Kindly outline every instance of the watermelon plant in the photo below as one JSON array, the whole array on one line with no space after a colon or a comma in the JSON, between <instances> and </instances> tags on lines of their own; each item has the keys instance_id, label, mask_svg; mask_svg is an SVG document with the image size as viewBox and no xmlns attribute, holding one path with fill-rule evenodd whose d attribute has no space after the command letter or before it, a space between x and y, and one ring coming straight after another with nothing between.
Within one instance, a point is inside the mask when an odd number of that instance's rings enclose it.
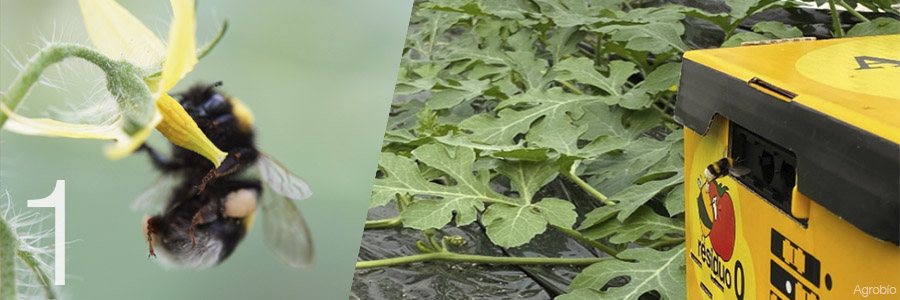
<instances>
[{"instance_id":1,"label":"watermelon plant","mask_svg":"<svg viewBox=\"0 0 900 300\"><path fill-rule=\"evenodd\" d=\"M423 231L414 248L420 253L358 262L357 269L380 268L426 261L466 262L491 265L584 265L558 299L637 299L643 295L666 299L685 298L683 150L682 129L672 116L681 67L681 54L691 49L738 45L743 42L804 36L800 28L773 21L748 21L760 12L796 7L800 2L764 0L730 0L722 2L723 13L658 1L513 0L509 1L445 0L415 2L410 24L371 199L371 209L395 209L396 217L366 221L366 231L398 227ZM467 254L462 245L470 241L449 229L472 224L482 227L491 244L506 250L533 243L539 235L565 235L600 254L584 258ZM832 10L823 14L838 20L829 30L833 36L854 36L900 32L896 11L889 1L837 1L817 1L831 4ZM886 17L869 19L854 8L865 7ZM579 193L558 192L557 183L575 187ZM687 36L712 36L712 42L698 42ZM590 201L576 201L585 194Z\"/></svg>"}]
</instances>

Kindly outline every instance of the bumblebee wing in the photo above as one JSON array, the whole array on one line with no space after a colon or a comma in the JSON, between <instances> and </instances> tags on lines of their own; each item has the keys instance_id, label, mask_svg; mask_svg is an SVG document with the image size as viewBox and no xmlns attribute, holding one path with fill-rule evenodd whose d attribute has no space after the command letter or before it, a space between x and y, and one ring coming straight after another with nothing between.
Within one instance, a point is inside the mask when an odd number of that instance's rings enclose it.
<instances>
[{"instance_id":1,"label":"bumblebee wing","mask_svg":"<svg viewBox=\"0 0 900 300\"><path fill-rule=\"evenodd\" d=\"M310 233L302 216L292 201L288 198L275 191L270 187L266 187L262 196L261 203L263 222L263 239L268 248L282 261L292 268L303 269L311 267L313 262L313 249Z\"/></svg>"},{"instance_id":2,"label":"bumblebee wing","mask_svg":"<svg viewBox=\"0 0 900 300\"><path fill-rule=\"evenodd\" d=\"M733 166L729 167L729 172L732 176L736 177L740 177L748 174L752 171L751 170L750 168L736 166Z\"/></svg>"},{"instance_id":3,"label":"bumblebee wing","mask_svg":"<svg viewBox=\"0 0 900 300\"><path fill-rule=\"evenodd\" d=\"M164 206L171 196L178 183L180 182L178 176L170 174L163 174L150 186L140 193L131 205L131 210L145 210L159 206Z\"/></svg>"},{"instance_id":4,"label":"bumblebee wing","mask_svg":"<svg viewBox=\"0 0 900 300\"><path fill-rule=\"evenodd\" d=\"M307 183L301 178L293 174L278 162L261 152L257 162L257 166L260 171L262 179L273 191L287 198L295 200L302 200L310 197L312 193Z\"/></svg>"}]
</instances>

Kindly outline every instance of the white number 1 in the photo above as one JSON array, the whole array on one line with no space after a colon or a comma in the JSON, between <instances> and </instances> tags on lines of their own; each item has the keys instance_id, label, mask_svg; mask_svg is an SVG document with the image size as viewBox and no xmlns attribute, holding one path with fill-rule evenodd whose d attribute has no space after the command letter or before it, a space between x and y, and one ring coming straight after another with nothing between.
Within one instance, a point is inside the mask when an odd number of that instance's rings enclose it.
<instances>
[{"instance_id":1,"label":"white number 1","mask_svg":"<svg viewBox=\"0 0 900 300\"><path fill-rule=\"evenodd\" d=\"M42 199L28 200L27 207L50 207L54 208L55 222L55 241L54 245L55 251L55 276L54 285L65 285L65 180L57 180L54 191L48 196Z\"/></svg>"}]
</instances>

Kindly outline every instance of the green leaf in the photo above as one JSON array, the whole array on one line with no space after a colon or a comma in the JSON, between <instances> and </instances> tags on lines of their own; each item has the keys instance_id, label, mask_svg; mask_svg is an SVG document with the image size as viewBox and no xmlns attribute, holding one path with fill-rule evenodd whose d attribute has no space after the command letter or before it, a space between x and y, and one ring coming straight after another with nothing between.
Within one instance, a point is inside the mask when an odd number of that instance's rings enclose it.
<instances>
[{"instance_id":1,"label":"green leaf","mask_svg":"<svg viewBox=\"0 0 900 300\"><path fill-rule=\"evenodd\" d=\"M517 20L522 20L528 15L539 13L537 7L529 1L525 0L512 0L504 1L480 0L481 3L485 12L499 17Z\"/></svg>"},{"instance_id":2,"label":"green leaf","mask_svg":"<svg viewBox=\"0 0 900 300\"><path fill-rule=\"evenodd\" d=\"M724 48L727 47L733 47L740 46L742 43L747 42L768 40L772 38L770 38L758 33L752 32L744 32L738 33L733 35L720 46Z\"/></svg>"},{"instance_id":3,"label":"green leaf","mask_svg":"<svg viewBox=\"0 0 900 300\"><path fill-rule=\"evenodd\" d=\"M684 26L680 23L649 23L637 25L613 25L601 27L595 30L602 33L612 33L611 40L626 42L626 48L637 51L647 51L653 53L662 53L667 52L673 49L679 52L684 52L690 49L682 40L680 36L684 33Z\"/></svg>"},{"instance_id":4,"label":"green leaf","mask_svg":"<svg viewBox=\"0 0 900 300\"><path fill-rule=\"evenodd\" d=\"M641 206L635 213L623 222L623 226L618 230L616 235L613 236L608 240L612 243L619 244L631 242L643 237L652 240L656 240L666 234L684 234L684 222L678 219L662 216L657 214L650 208L646 206Z\"/></svg>"},{"instance_id":5,"label":"green leaf","mask_svg":"<svg viewBox=\"0 0 900 300\"><path fill-rule=\"evenodd\" d=\"M602 1L598 0L589 1L581 0L535 0L534 2L539 6L542 14L552 20L558 27L570 27L591 24L604 20L598 16L603 8Z\"/></svg>"},{"instance_id":6,"label":"green leaf","mask_svg":"<svg viewBox=\"0 0 900 300\"><path fill-rule=\"evenodd\" d=\"M661 300L684 299L686 294L684 244L665 251L659 251L647 248L629 249L619 253L618 258L626 260L632 260L636 262L630 262L619 260L609 260L596 263L584 269L573 281L570 285L571 293L585 288L598 292L613 279L625 276L629 280L627 284L616 287L610 287L605 291L598 293L600 299L634 300L646 293L653 291L659 292Z\"/></svg>"},{"instance_id":7,"label":"green leaf","mask_svg":"<svg viewBox=\"0 0 900 300\"><path fill-rule=\"evenodd\" d=\"M479 0L475 1L469 0L451 0L449 1L433 1L433 3L424 3L424 6L432 9L439 10L466 13L479 16L493 15L492 16L517 20L524 20L526 15L537 13L537 9L527 1L523 0L492 1L488 0Z\"/></svg>"},{"instance_id":8,"label":"green leaf","mask_svg":"<svg viewBox=\"0 0 900 300\"><path fill-rule=\"evenodd\" d=\"M468 80L466 81L461 81L458 86L449 86L445 89L434 92L427 102L427 106L434 110L453 107L463 102L479 96L490 87L490 80L484 80L479 81L473 80Z\"/></svg>"},{"instance_id":9,"label":"green leaf","mask_svg":"<svg viewBox=\"0 0 900 300\"><path fill-rule=\"evenodd\" d=\"M616 201L620 209L618 220L624 220L653 197L669 187L682 183L684 179L683 173L679 173L667 179L647 182L642 184L631 185L610 197L611 200Z\"/></svg>"},{"instance_id":10,"label":"green leaf","mask_svg":"<svg viewBox=\"0 0 900 300\"><path fill-rule=\"evenodd\" d=\"M560 72L556 79L557 81L575 80L581 83L594 86L612 95L618 96L622 95L622 88L629 77L637 72L634 63L618 60L610 62L610 70L608 76L603 75L594 68L594 61L590 59L582 57L577 58L570 58L562 61L554 67L554 70Z\"/></svg>"},{"instance_id":11,"label":"green leaf","mask_svg":"<svg viewBox=\"0 0 900 300\"><path fill-rule=\"evenodd\" d=\"M876 35L900 34L900 20L887 17L881 17L870 21L871 22L865 22L854 25L846 34L849 37L871 36Z\"/></svg>"},{"instance_id":12,"label":"green leaf","mask_svg":"<svg viewBox=\"0 0 900 300\"><path fill-rule=\"evenodd\" d=\"M584 230L607 221L611 219L618 214L618 210L615 205L606 205L597 208L586 214L585 218L577 229L580 230Z\"/></svg>"},{"instance_id":13,"label":"green leaf","mask_svg":"<svg viewBox=\"0 0 900 300\"><path fill-rule=\"evenodd\" d=\"M480 16L486 16L487 14L483 12L482 8L480 4L473 1L463 0L435 0L431 3L427 3L422 6L436 10L441 11L456 12L470 14Z\"/></svg>"},{"instance_id":14,"label":"green leaf","mask_svg":"<svg viewBox=\"0 0 900 300\"><path fill-rule=\"evenodd\" d=\"M684 223L682 220L663 216L656 214L650 207L641 206L634 214L624 221L609 218L592 226L588 226L583 229L583 235L587 238L597 240L609 237L609 242L616 244L624 244L636 241L642 238L652 240L656 240L662 237L666 234L678 234L683 235L684 231Z\"/></svg>"},{"instance_id":15,"label":"green leaf","mask_svg":"<svg viewBox=\"0 0 900 300\"><path fill-rule=\"evenodd\" d=\"M559 62L564 57L577 51L577 44L582 41L587 34L587 32L581 30L577 27L562 27L556 29L551 37L547 41L547 50L551 53L554 62Z\"/></svg>"},{"instance_id":16,"label":"green leaf","mask_svg":"<svg viewBox=\"0 0 900 300\"><path fill-rule=\"evenodd\" d=\"M470 139L480 143L500 145L511 145L515 144L513 140L516 135L527 132L531 127L532 123L541 117L552 118L569 118L568 113L580 115L582 105L592 102L600 101L604 98L587 95L582 96L565 93L559 88L552 88L546 91L538 90L532 90L527 93L518 95L503 101L497 108L497 118L487 114L479 114L463 121L458 125L463 129L471 131ZM518 105L530 105L530 107L518 110L511 107Z\"/></svg>"},{"instance_id":17,"label":"green leaf","mask_svg":"<svg viewBox=\"0 0 900 300\"><path fill-rule=\"evenodd\" d=\"M467 136L460 134L453 134L449 135L436 137L434 138L444 144L452 146L459 146L481 150L489 152L494 151L513 151L523 149L523 146L519 145L496 145L474 142L470 140Z\"/></svg>"},{"instance_id":18,"label":"green leaf","mask_svg":"<svg viewBox=\"0 0 900 300\"><path fill-rule=\"evenodd\" d=\"M579 137L582 136L587 129L584 125L577 127L568 120L555 118L540 120L526 136L526 139L534 146L551 148L559 153L572 157L578 157L582 158L593 157L615 150L621 149L627 144L626 140L615 137L601 137L596 139L583 147L578 146Z\"/></svg>"},{"instance_id":19,"label":"green leaf","mask_svg":"<svg viewBox=\"0 0 900 300\"><path fill-rule=\"evenodd\" d=\"M654 94L668 90L679 83L681 74L681 63L677 62L669 62L658 67L648 75L645 80L636 85L634 89L650 94Z\"/></svg>"},{"instance_id":20,"label":"green leaf","mask_svg":"<svg viewBox=\"0 0 900 300\"><path fill-rule=\"evenodd\" d=\"M771 21L765 21L755 24L752 28L754 32L744 32L733 35L726 41L722 45L722 47L729 47L740 46L740 44L746 42L767 40L774 39L803 37L802 33L799 28L793 27L788 27L781 22Z\"/></svg>"},{"instance_id":21,"label":"green leaf","mask_svg":"<svg viewBox=\"0 0 900 300\"><path fill-rule=\"evenodd\" d=\"M519 246L528 242L535 236L545 231L547 227L547 222L534 207L530 205L522 206L512 206L500 204L490 205L483 215L482 220L486 228L486 233L493 243L503 247L514 247Z\"/></svg>"},{"instance_id":22,"label":"green leaf","mask_svg":"<svg viewBox=\"0 0 900 300\"><path fill-rule=\"evenodd\" d=\"M689 7L679 7L681 12L688 16L708 21L714 24L724 31L730 26L730 21L731 19L728 13L710 13L697 8Z\"/></svg>"},{"instance_id":23,"label":"green leaf","mask_svg":"<svg viewBox=\"0 0 900 300\"><path fill-rule=\"evenodd\" d=\"M538 190L546 184L553 180L558 174L558 168L554 160L548 160L540 162L520 161L503 161L496 171L509 178L512 184L512 190L517 191L523 201L522 204L530 204L533 197Z\"/></svg>"},{"instance_id":24,"label":"green leaf","mask_svg":"<svg viewBox=\"0 0 900 300\"><path fill-rule=\"evenodd\" d=\"M411 129L416 127L417 123L417 115L424 106L423 102L416 100L412 100L405 103L399 104L393 104L390 116L388 117L387 126L386 125L387 130L402 129Z\"/></svg>"},{"instance_id":25,"label":"green leaf","mask_svg":"<svg viewBox=\"0 0 900 300\"><path fill-rule=\"evenodd\" d=\"M546 60L536 58L534 52L518 51L513 52L507 52L507 63L522 79L525 84L526 90L537 89L541 89L552 80L545 78L544 73L548 65Z\"/></svg>"},{"instance_id":26,"label":"green leaf","mask_svg":"<svg viewBox=\"0 0 900 300\"><path fill-rule=\"evenodd\" d=\"M483 48L478 48L477 45L469 47L457 47L447 56L447 60L452 62L461 61L479 61L489 65L506 65L507 61L507 56L500 47L499 42L498 44L486 46Z\"/></svg>"},{"instance_id":27,"label":"green leaf","mask_svg":"<svg viewBox=\"0 0 900 300\"><path fill-rule=\"evenodd\" d=\"M595 103L584 104L583 109L584 113L582 117L574 121L574 125L587 125L587 130L582 134L582 139L592 140L602 136L619 137L617 138L631 139L632 134L623 124L624 111L610 106L603 103Z\"/></svg>"},{"instance_id":28,"label":"green leaf","mask_svg":"<svg viewBox=\"0 0 900 300\"><path fill-rule=\"evenodd\" d=\"M582 175L588 175L588 183L607 195L615 195L626 188L632 186L633 182L646 173L649 168L666 158L672 147L674 141L659 141L647 138L639 138L625 146L622 152L610 152L586 162ZM630 193L628 199L632 199L635 195Z\"/></svg>"},{"instance_id":29,"label":"green leaf","mask_svg":"<svg viewBox=\"0 0 900 300\"><path fill-rule=\"evenodd\" d=\"M571 202L556 198L545 198L534 205L538 210L547 222L551 225L567 228L571 228L576 221L578 215L575 211L575 207Z\"/></svg>"},{"instance_id":30,"label":"green leaf","mask_svg":"<svg viewBox=\"0 0 900 300\"><path fill-rule=\"evenodd\" d=\"M506 39L507 44L514 50L517 52L524 52L531 53L534 57L535 47L536 43L538 39L538 34L533 29L527 28L521 28L513 34Z\"/></svg>"},{"instance_id":31,"label":"green leaf","mask_svg":"<svg viewBox=\"0 0 900 300\"><path fill-rule=\"evenodd\" d=\"M383 152L379 165L385 176L376 179L374 184L372 206L385 205L396 194L416 195L418 199L414 200L401 214L405 226L418 229L440 228L449 223L454 211L457 225L466 225L476 220L477 212L484 209L484 202L515 205L518 201L495 192L488 187L489 175L486 169L481 171L477 177L473 172L475 157L474 151L470 148L447 146L440 144L426 144L411 152L421 163L444 172L455 181L455 185L442 185L425 180L415 162L411 159ZM422 200L421 197L430 197Z\"/></svg>"},{"instance_id":32,"label":"green leaf","mask_svg":"<svg viewBox=\"0 0 900 300\"><path fill-rule=\"evenodd\" d=\"M755 24L752 28L754 32L771 34L774 38L795 38L803 36L802 32L799 28L795 27L789 27L784 24L780 22L774 21L764 21Z\"/></svg>"},{"instance_id":33,"label":"green leaf","mask_svg":"<svg viewBox=\"0 0 900 300\"><path fill-rule=\"evenodd\" d=\"M527 243L535 236L545 231L548 224L569 228L573 225L577 217L574 205L567 201L554 198L546 198L538 203L520 206L512 206L501 204L495 204L488 207L483 215L482 220L485 224L487 236L496 244L503 247L515 247Z\"/></svg>"},{"instance_id":34,"label":"green leaf","mask_svg":"<svg viewBox=\"0 0 900 300\"><path fill-rule=\"evenodd\" d=\"M488 153L491 157L513 159L537 162L543 161L549 159L548 152L548 148L543 148L529 149L521 148L523 149L518 149L506 151L499 151Z\"/></svg>"},{"instance_id":35,"label":"green leaf","mask_svg":"<svg viewBox=\"0 0 900 300\"><path fill-rule=\"evenodd\" d=\"M684 208L685 200L684 195L685 193L684 188L684 184L681 184L672 189L669 193L664 200L664 204L669 216L674 216L684 212Z\"/></svg>"},{"instance_id":36,"label":"green leaf","mask_svg":"<svg viewBox=\"0 0 900 300\"><path fill-rule=\"evenodd\" d=\"M407 36L407 43L408 47L413 48L426 58L436 56L444 49L441 44L445 32L461 20L470 16L453 12L446 12L424 9L413 10L416 18L425 20L418 24L416 31Z\"/></svg>"},{"instance_id":37,"label":"green leaf","mask_svg":"<svg viewBox=\"0 0 900 300\"><path fill-rule=\"evenodd\" d=\"M778 0L726 0L725 2L731 9L730 17L737 20L745 18L755 12L782 6L784 5Z\"/></svg>"}]
</instances>

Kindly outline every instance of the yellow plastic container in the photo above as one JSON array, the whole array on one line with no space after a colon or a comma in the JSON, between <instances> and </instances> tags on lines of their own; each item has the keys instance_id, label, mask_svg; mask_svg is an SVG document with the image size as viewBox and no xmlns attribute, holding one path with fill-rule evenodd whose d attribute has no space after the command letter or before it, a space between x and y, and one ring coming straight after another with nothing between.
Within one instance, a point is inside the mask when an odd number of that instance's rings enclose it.
<instances>
[{"instance_id":1,"label":"yellow plastic container","mask_svg":"<svg viewBox=\"0 0 900 300\"><path fill-rule=\"evenodd\" d=\"M685 53L675 117L685 125L685 198L687 282L687 299L900 299L900 100L900 35L799 42L692 51ZM734 174L708 181L703 171L724 157L732 158Z\"/></svg>"}]
</instances>

